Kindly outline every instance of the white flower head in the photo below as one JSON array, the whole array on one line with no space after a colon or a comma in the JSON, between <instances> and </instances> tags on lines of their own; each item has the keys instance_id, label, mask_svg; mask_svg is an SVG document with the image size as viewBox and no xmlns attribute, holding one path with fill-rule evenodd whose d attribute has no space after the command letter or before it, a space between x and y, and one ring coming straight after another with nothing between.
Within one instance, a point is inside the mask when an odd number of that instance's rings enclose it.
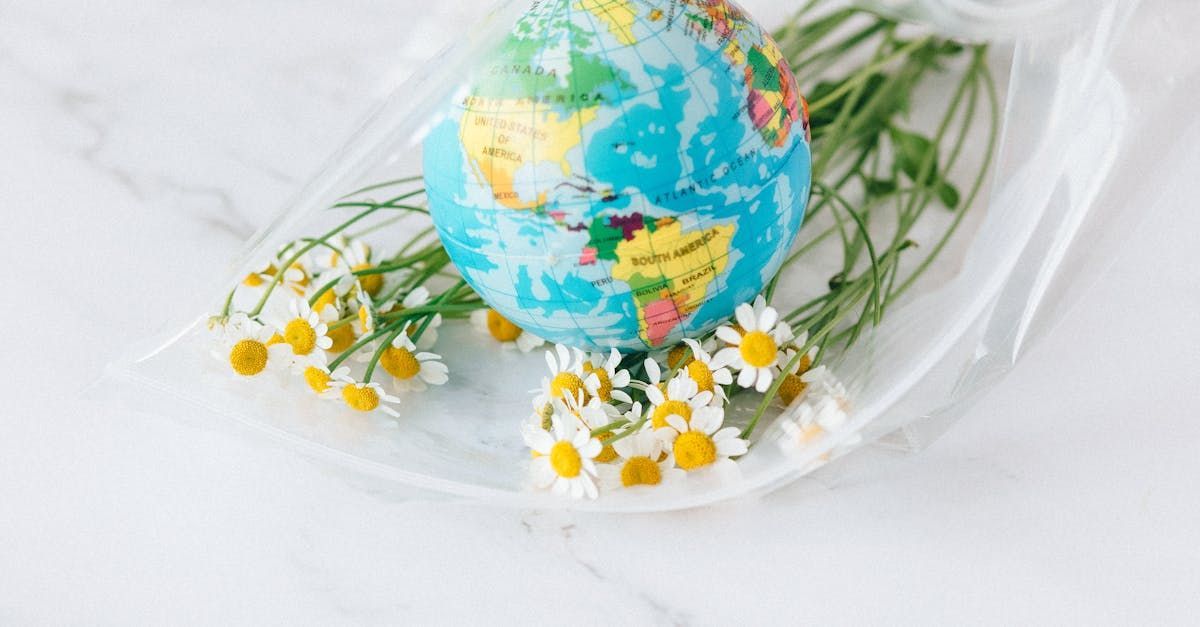
<instances>
[{"instance_id":1,"label":"white flower head","mask_svg":"<svg viewBox=\"0 0 1200 627\"><path fill-rule=\"evenodd\" d=\"M532 480L538 488L550 488L553 493L578 498L595 498L599 495L596 483L597 470L594 459L602 449L600 441L592 437L586 428L581 428L577 420L556 415L551 418L552 426L548 431L526 425L523 434L526 443L533 451L534 457L531 462Z\"/></svg>"},{"instance_id":2,"label":"white flower head","mask_svg":"<svg viewBox=\"0 0 1200 627\"><path fill-rule=\"evenodd\" d=\"M501 343L502 347L506 349L516 349L523 353L527 353L545 344L545 340L517 326L505 318L498 312L492 309L481 309L472 312L470 319L473 327L479 332L492 338Z\"/></svg>"},{"instance_id":3,"label":"white flower head","mask_svg":"<svg viewBox=\"0 0 1200 627\"><path fill-rule=\"evenodd\" d=\"M275 333L271 326L264 325L250 318L244 313L236 313L222 324L213 328L219 349L213 351L213 356L224 362L236 373L244 377L253 377L273 369L277 371L288 365L291 352L290 347L282 343L271 343Z\"/></svg>"},{"instance_id":4,"label":"white flower head","mask_svg":"<svg viewBox=\"0 0 1200 627\"><path fill-rule=\"evenodd\" d=\"M730 467L735 463L729 458L745 454L748 449L748 442L739 436L739 430L735 427L723 427L724 411L718 409L714 411L695 414L689 422L676 415L672 415L667 418L668 426L654 430L655 435L661 439L669 448L669 452L674 464L686 471L692 471L708 467Z\"/></svg>"},{"instance_id":5,"label":"white flower head","mask_svg":"<svg viewBox=\"0 0 1200 627\"><path fill-rule=\"evenodd\" d=\"M620 354L614 347L609 354L595 353L582 363L582 371L588 375L586 381L593 384L588 387L588 393L606 403L615 400L622 403L631 403L632 399L623 389L630 384L631 377L627 369L617 369L622 359Z\"/></svg>"},{"instance_id":6,"label":"white flower head","mask_svg":"<svg viewBox=\"0 0 1200 627\"><path fill-rule=\"evenodd\" d=\"M339 388L334 385L334 381L348 379L350 375L350 367L340 366L332 372L323 364L307 363L298 371L311 392L320 398L329 400L338 399Z\"/></svg>"},{"instance_id":7,"label":"white flower head","mask_svg":"<svg viewBox=\"0 0 1200 627\"><path fill-rule=\"evenodd\" d=\"M691 358L681 365L681 371L694 381L701 391L706 391L714 393L713 404L720 404L727 400L727 396L723 387L732 384L734 379L728 363L730 357L728 353L719 358L711 353L715 348L715 342L703 344L691 338L682 340L690 350Z\"/></svg>"},{"instance_id":8,"label":"white flower head","mask_svg":"<svg viewBox=\"0 0 1200 627\"><path fill-rule=\"evenodd\" d=\"M665 390L656 385L645 388L645 392L650 403L650 419L647 423L647 429L659 429L668 427L670 417L674 416L686 423L699 417L723 416L723 409L719 406L712 406L713 393L699 390L695 381L682 372L665 384Z\"/></svg>"},{"instance_id":9,"label":"white flower head","mask_svg":"<svg viewBox=\"0 0 1200 627\"><path fill-rule=\"evenodd\" d=\"M396 389L403 391L423 391L430 385L442 385L448 381L448 368L441 360L440 355L428 352L419 351L409 336L409 328L412 323L408 323L383 351L378 362L380 367L393 377Z\"/></svg>"},{"instance_id":10,"label":"white flower head","mask_svg":"<svg viewBox=\"0 0 1200 627\"><path fill-rule=\"evenodd\" d=\"M716 332L717 337L731 346L717 352L716 357L738 371L737 384L744 388L754 387L758 392L766 392L774 379L781 355L781 346L793 341L794 335L789 325L781 320L777 310L757 300L755 305L747 304L739 305L735 313L737 324L741 327L740 331L730 326L720 326ZM762 308L756 311L758 304Z\"/></svg>"},{"instance_id":11,"label":"white flower head","mask_svg":"<svg viewBox=\"0 0 1200 627\"><path fill-rule=\"evenodd\" d=\"M365 412L370 412L378 409L394 417L398 417L400 413L393 407L401 402L400 398L386 393L378 382L357 382L347 374L343 374L340 378L332 380L330 384L347 406L356 411Z\"/></svg>"},{"instance_id":12,"label":"white flower head","mask_svg":"<svg viewBox=\"0 0 1200 627\"><path fill-rule=\"evenodd\" d=\"M294 356L308 362L315 361L323 364L325 356L324 351L332 347L333 341L328 334L329 330L327 321L331 321L330 316L336 317L336 311L327 306L322 314L313 310L304 298L293 298L288 301L286 311L276 310L267 316L268 321L286 345L290 346Z\"/></svg>"},{"instance_id":13,"label":"white flower head","mask_svg":"<svg viewBox=\"0 0 1200 627\"><path fill-rule=\"evenodd\" d=\"M585 376L583 370L584 353L577 349L569 349L561 344L555 344L554 349L545 351L545 358L550 373L550 377L543 377L540 387L533 391L538 392L534 402L536 407L568 396L574 398L588 395L587 390L599 386L598 378L595 373Z\"/></svg>"},{"instance_id":14,"label":"white flower head","mask_svg":"<svg viewBox=\"0 0 1200 627\"><path fill-rule=\"evenodd\" d=\"M613 445L617 456L616 463L600 466L600 477L602 485L607 489L648 487L675 483L685 478L685 473L674 466L674 460L664 449L664 441L651 431L641 431L616 441Z\"/></svg>"}]
</instances>

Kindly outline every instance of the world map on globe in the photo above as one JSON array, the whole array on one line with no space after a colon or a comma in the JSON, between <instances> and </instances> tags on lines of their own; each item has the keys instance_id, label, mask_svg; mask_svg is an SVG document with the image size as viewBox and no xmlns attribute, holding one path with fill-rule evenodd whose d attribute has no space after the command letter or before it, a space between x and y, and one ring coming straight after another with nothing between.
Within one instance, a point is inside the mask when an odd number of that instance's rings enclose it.
<instances>
[{"instance_id":1,"label":"world map on globe","mask_svg":"<svg viewBox=\"0 0 1200 627\"><path fill-rule=\"evenodd\" d=\"M489 304L512 322L545 339L584 349L651 350L702 334L728 319L737 305L752 299L780 267L802 222L810 190L811 169L806 107L782 53L769 34L734 4L723 0L544 0L532 3L497 50L472 68L424 141L423 158L431 214L445 248L462 276Z\"/></svg>"}]
</instances>

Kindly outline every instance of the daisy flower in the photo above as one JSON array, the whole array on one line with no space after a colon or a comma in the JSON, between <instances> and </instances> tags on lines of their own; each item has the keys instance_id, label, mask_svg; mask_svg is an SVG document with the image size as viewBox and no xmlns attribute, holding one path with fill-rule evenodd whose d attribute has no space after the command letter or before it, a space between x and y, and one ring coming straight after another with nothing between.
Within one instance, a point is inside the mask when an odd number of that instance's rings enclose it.
<instances>
[{"instance_id":1,"label":"daisy flower","mask_svg":"<svg viewBox=\"0 0 1200 627\"><path fill-rule=\"evenodd\" d=\"M333 341L328 335L328 326L325 322L336 318L336 312L330 307L326 307L324 316L313 310L303 298L289 299L286 313L278 312L270 316L269 321L286 344L290 346L294 355L319 360L324 358L324 351L332 347Z\"/></svg>"},{"instance_id":2,"label":"daisy flower","mask_svg":"<svg viewBox=\"0 0 1200 627\"><path fill-rule=\"evenodd\" d=\"M812 442L824 434L840 430L848 421L848 415L836 398L824 396L815 400L806 400L798 405L794 411L784 416L779 425L784 435L780 443L783 450L797 450ZM858 442L860 438L856 436L854 443Z\"/></svg>"},{"instance_id":3,"label":"daisy flower","mask_svg":"<svg viewBox=\"0 0 1200 627\"><path fill-rule=\"evenodd\" d=\"M595 479L597 472L594 459L603 448L599 440L592 438L587 428L581 428L577 420L556 415L552 419L551 431L525 427L523 435L526 443L535 453L531 466L534 484L540 488L550 488L553 493L578 498L584 497L597 498L598 491Z\"/></svg>"},{"instance_id":4,"label":"daisy flower","mask_svg":"<svg viewBox=\"0 0 1200 627\"><path fill-rule=\"evenodd\" d=\"M260 265L253 268L250 273L245 276L242 281L242 286L253 288L258 288L262 287L271 281L277 270L276 266L270 261L266 261Z\"/></svg>"},{"instance_id":5,"label":"daisy flower","mask_svg":"<svg viewBox=\"0 0 1200 627\"><path fill-rule=\"evenodd\" d=\"M818 350L814 347L806 354L798 359L795 365L786 371L781 373L782 381L778 390L778 397L784 406L789 406L797 399L802 397L808 388L808 383L803 381L802 376L809 371ZM781 363L785 369L786 364L790 364L799 351L795 348L787 348L781 358ZM794 345L803 346L807 341L807 333L803 333L795 340Z\"/></svg>"},{"instance_id":6,"label":"daisy flower","mask_svg":"<svg viewBox=\"0 0 1200 627\"><path fill-rule=\"evenodd\" d=\"M245 377L258 376L270 367L286 364L289 351L288 345L270 342L275 333L272 328L251 319L242 312L234 315L216 330L219 335L221 350L215 352L215 356L228 364L235 373Z\"/></svg>"},{"instance_id":7,"label":"daisy flower","mask_svg":"<svg viewBox=\"0 0 1200 627\"><path fill-rule=\"evenodd\" d=\"M740 438L736 427L723 427L724 411L718 409L713 412L697 413L689 423L677 415L667 416L668 426L657 430L653 433L667 445L674 463L684 470L691 471L711 466L730 466L734 463L729 457L745 454L748 449L747 441Z\"/></svg>"},{"instance_id":8,"label":"daisy flower","mask_svg":"<svg viewBox=\"0 0 1200 627\"><path fill-rule=\"evenodd\" d=\"M682 479L686 473L674 466L673 457L664 454L664 442L653 432L643 431L617 441L613 445L618 456L618 463L600 467L600 477L603 485L607 488L649 486L675 482Z\"/></svg>"},{"instance_id":9,"label":"daisy flower","mask_svg":"<svg viewBox=\"0 0 1200 627\"><path fill-rule=\"evenodd\" d=\"M396 389L403 391L424 391L428 384L439 385L446 383L448 379L448 368L441 361L440 355L428 352L418 352L416 345L412 342L408 334L411 323L405 325L403 331L397 335L383 352L378 363L394 380Z\"/></svg>"},{"instance_id":10,"label":"daisy flower","mask_svg":"<svg viewBox=\"0 0 1200 627\"><path fill-rule=\"evenodd\" d=\"M620 354L614 347L606 357L603 353L595 353L582 363L583 374L589 375L586 381L594 381L594 385L588 388L588 393L606 403L615 399L623 403L632 403L632 398L622 389L629 385L631 377L627 369L617 369L621 359Z\"/></svg>"},{"instance_id":11,"label":"daisy flower","mask_svg":"<svg viewBox=\"0 0 1200 627\"><path fill-rule=\"evenodd\" d=\"M578 418L582 426L590 431L610 424L619 418L621 414L616 408L594 396L585 402L583 392L574 397L568 395L561 399L554 399L553 403L557 406L555 411L562 416L572 415ZM597 438L602 443L602 448L595 458L595 462L604 463L611 462L617 458L617 454L613 446L604 443L615 435L612 431L601 433Z\"/></svg>"},{"instance_id":12,"label":"daisy flower","mask_svg":"<svg viewBox=\"0 0 1200 627\"><path fill-rule=\"evenodd\" d=\"M670 417L677 417L685 423L700 417L723 416L723 410L719 407L712 407L713 393L699 390L696 382L682 372L667 383L664 391L657 385L647 387L645 391L647 398L651 403L649 429L659 429L668 426Z\"/></svg>"},{"instance_id":13,"label":"daisy flower","mask_svg":"<svg viewBox=\"0 0 1200 627\"><path fill-rule=\"evenodd\" d=\"M328 240L329 246L319 248L321 254L314 254L314 259L318 267L326 269L334 269L347 267L369 261L371 252L369 246L361 240L348 238L340 234Z\"/></svg>"},{"instance_id":14,"label":"daisy flower","mask_svg":"<svg viewBox=\"0 0 1200 627\"><path fill-rule=\"evenodd\" d=\"M399 304L391 307L383 306L380 310L386 310L390 313L395 313L429 304L431 297L429 290L423 286L418 286L408 293ZM416 343L419 348L427 350L435 344L438 337L438 329L443 321L442 315L438 313L433 315ZM412 327L408 331L410 336L424 324L425 317L414 319Z\"/></svg>"},{"instance_id":15,"label":"daisy flower","mask_svg":"<svg viewBox=\"0 0 1200 627\"><path fill-rule=\"evenodd\" d=\"M398 417L400 415L392 405L400 404L401 399L385 392L380 384L376 382L356 382L350 376L346 375L332 380L329 384L346 405L352 409L362 412L369 412L378 409L383 411L394 417Z\"/></svg>"},{"instance_id":16,"label":"daisy flower","mask_svg":"<svg viewBox=\"0 0 1200 627\"><path fill-rule=\"evenodd\" d=\"M735 315L740 331L730 326L722 326L717 329L716 336L732 346L719 350L716 357L738 370L737 384L744 388L754 387L758 392L766 392L773 381L781 353L781 346L791 341L794 337L790 326L780 320L777 309L764 305L758 314L751 304L741 304L736 310Z\"/></svg>"},{"instance_id":17,"label":"daisy flower","mask_svg":"<svg viewBox=\"0 0 1200 627\"><path fill-rule=\"evenodd\" d=\"M482 309L471 312L471 323L476 330L491 337L502 344L504 348L517 348L523 353L527 353L545 344L545 340L529 332L522 329L505 318L498 312L492 309Z\"/></svg>"},{"instance_id":18,"label":"daisy flower","mask_svg":"<svg viewBox=\"0 0 1200 627\"><path fill-rule=\"evenodd\" d=\"M324 365L315 363L306 363L300 373L309 389L317 396L324 399L331 399L336 398L337 390L333 384L338 380L349 378L350 369L344 365L331 372Z\"/></svg>"},{"instance_id":19,"label":"daisy flower","mask_svg":"<svg viewBox=\"0 0 1200 627\"><path fill-rule=\"evenodd\" d=\"M577 398L581 396L586 402L588 395L588 389L598 388L598 377L593 373L584 377L582 366L584 358L582 351L568 348L561 344L556 344L553 350L546 350L545 357L550 373L550 377L543 377L535 402L535 407L539 407L554 400L566 397Z\"/></svg>"},{"instance_id":20,"label":"daisy flower","mask_svg":"<svg viewBox=\"0 0 1200 627\"><path fill-rule=\"evenodd\" d=\"M733 377L731 372L728 368L728 353L722 358L716 357L710 353L716 347L714 342L710 342L707 347L693 339L683 339L684 344L691 350L691 359L683 366L683 370L697 385L700 390L714 393L714 401L722 401L726 398L724 389L720 386L726 386L733 383Z\"/></svg>"}]
</instances>

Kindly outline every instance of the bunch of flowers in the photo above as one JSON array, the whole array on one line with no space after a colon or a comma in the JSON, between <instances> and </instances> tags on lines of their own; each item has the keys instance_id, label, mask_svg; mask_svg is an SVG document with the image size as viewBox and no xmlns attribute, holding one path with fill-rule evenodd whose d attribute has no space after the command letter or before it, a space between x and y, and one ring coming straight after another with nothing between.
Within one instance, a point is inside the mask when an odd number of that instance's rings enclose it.
<instances>
[{"instance_id":1,"label":"bunch of flowers","mask_svg":"<svg viewBox=\"0 0 1200 627\"><path fill-rule=\"evenodd\" d=\"M734 321L702 339L689 339L659 355L637 355L623 358L617 351L589 354L559 344L545 354L549 372L535 392L532 415L522 426L523 438L531 450L531 476L534 486L577 498L596 498L601 490L640 489L683 481L691 473L708 473L726 477L736 473L736 459L748 452L751 437L771 402L800 408L782 420L784 450L796 451L816 441L823 434L845 427L849 403L844 387L825 366L813 366L819 352L805 332L797 336L790 325L761 296L752 304L739 305ZM759 394L759 407L748 423L740 427L726 423L730 400L745 393Z\"/></svg>"}]
</instances>

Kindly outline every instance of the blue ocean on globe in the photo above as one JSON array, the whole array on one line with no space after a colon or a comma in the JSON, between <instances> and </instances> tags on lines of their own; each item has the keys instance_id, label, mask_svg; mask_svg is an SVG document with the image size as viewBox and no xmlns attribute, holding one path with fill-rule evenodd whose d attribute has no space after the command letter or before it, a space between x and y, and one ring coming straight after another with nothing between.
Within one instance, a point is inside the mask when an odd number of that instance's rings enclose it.
<instances>
[{"instance_id":1,"label":"blue ocean on globe","mask_svg":"<svg viewBox=\"0 0 1200 627\"><path fill-rule=\"evenodd\" d=\"M651 350L706 333L729 318L737 304L751 300L779 269L802 223L810 191L811 168L806 106L784 57L770 35L733 3L721 0L544 0L533 3L498 49L459 79L459 87L423 143L424 170L431 213L441 240L460 273L491 307L519 326L550 341L588 349Z\"/></svg>"}]
</instances>

